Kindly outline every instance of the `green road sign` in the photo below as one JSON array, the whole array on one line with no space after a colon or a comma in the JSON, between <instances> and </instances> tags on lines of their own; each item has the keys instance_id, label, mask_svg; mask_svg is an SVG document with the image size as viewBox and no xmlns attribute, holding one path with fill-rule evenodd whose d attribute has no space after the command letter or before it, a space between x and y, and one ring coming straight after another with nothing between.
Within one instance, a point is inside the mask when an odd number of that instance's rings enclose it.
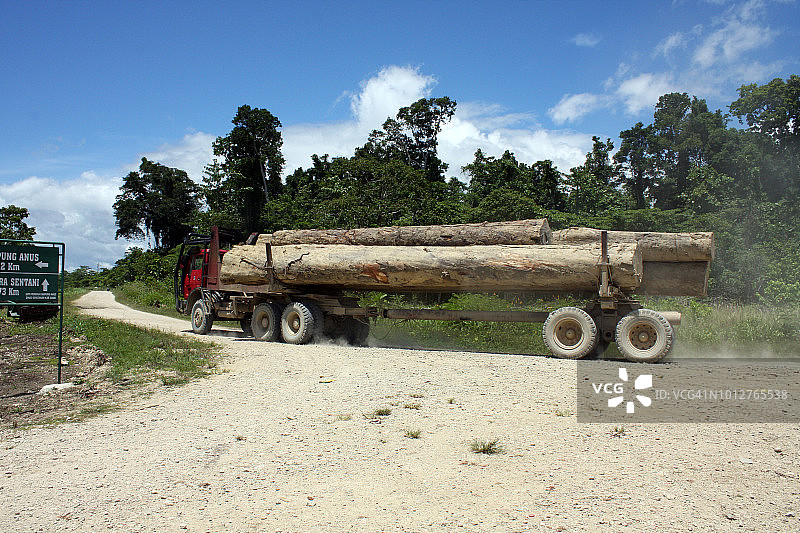
<instances>
[{"instance_id":1,"label":"green road sign","mask_svg":"<svg viewBox=\"0 0 800 533\"><path fill-rule=\"evenodd\" d=\"M7 245L0 245L0 275L8 273L22 273L39 274L60 273L59 249L55 247L44 247L13 244Z\"/></svg>"},{"instance_id":2,"label":"green road sign","mask_svg":"<svg viewBox=\"0 0 800 533\"><path fill-rule=\"evenodd\" d=\"M65 243L34 241L24 241L8 239L0 239L0 308L7 307L20 310L30 307L56 305L59 311L58 350L58 383L61 383L62 367L63 316L64 312L63 297L63 272L65 253ZM20 311L19 317L23 316Z\"/></svg>"},{"instance_id":3,"label":"green road sign","mask_svg":"<svg viewBox=\"0 0 800 533\"><path fill-rule=\"evenodd\" d=\"M29 303L59 303L59 296L60 290L58 274L21 274L0 272L0 302Z\"/></svg>"}]
</instances>

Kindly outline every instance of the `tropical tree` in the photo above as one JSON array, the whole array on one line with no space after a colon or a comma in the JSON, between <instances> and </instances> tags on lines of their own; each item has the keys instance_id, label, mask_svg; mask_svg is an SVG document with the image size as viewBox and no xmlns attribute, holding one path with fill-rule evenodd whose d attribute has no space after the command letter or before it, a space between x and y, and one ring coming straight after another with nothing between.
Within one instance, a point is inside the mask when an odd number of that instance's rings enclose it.
<instances>
[{"instance_id":1,"label":"tropical tree","mask_svg":"<svg viewBox=\"0 0 800 533\"><path fill-rule=\"evenodd\" d=\"M763 183L772 197L796 197L800 189L800 76L792 75L786 80L777 78L762 86L756 84L744 85L739 89L739 98L730 105L731 113L737 117L740 122L748 125L749 131L760 145L764 156L761 160Z\"/></svg>"},{"instance_id":2,"label":"tropical tree","mask_svg":"<svg viewBox=\"0 0 800 533\"><path fill-rule=\"evenodd\" d=\"M0 208L0 239L25 240L32 240L36 232L36 229L27 225L23 220L29 216L28 209L13 205L10 205Z\"/></svg>"},{"instance_id":3,"label":"tropical tree","mask_svg":"<svg viewBox=\"0 0 800 533\"><path fill-rule=\"evenodd\" d=\"M625 200L615 185L619 179L620 172L619 165L613 161L610 154L614 146L612 141L608 139L604 142L594 135L592 150L586 154L585 164L571 169L565 180L569 193L567 202L569 211L574 213L599 214L609 209L625 207Z\"/></svg>"},{"instance_id":4,"label":"tropical tree","mask_svg":"<svg viewBox=\"0 0 800 533\"><path fill-rule=\"evenodd\" d=\"M262 209L265 203L278 196L281 191L281 175L286 160L281 153L282 136L279 130L281 122L266 109L252 108L248 105L241 105L232 121L234 127L228 135L217 138L213 145L214 155L224 159L220 169L225 173L222 182L225 197L235 211L241 221L241 228L248 233L259 230L259 221Z\"/></svg>"},{"instance_id":5,"label":"tropical tree","mask_svg":"<svg viewBox=\"0 0 800 533\"><path fill-rule=\"evenodd\" d=\"M504 189L527 198L532 202L545 209L562 209L565 204L564 194L561 190L561 175L550 160L539 161L531 165L519 162L511 151L505 151L500 158L485 155L479 148L475 153L475 160L461 169L469 176L468 199L473 206L477 206L481 201L497 190Z\"/></svg>"},{"instance_id":6,"label":"tropical tree","mask_svg":"<svg viewBox=\"0 0 800 533\"><path fill-rule=\"evenodd\" d=\"M641 121L631 128L620 132L621 143L619 151L615 154L613 159L621 168L616 180L633 200L636 209L644 209L650 205L650 194L656 175L656 169L653 146L655 142L652 125L645 127Z\"/></svg>"},{"instance_id":7,"label":"tropical tree","mask_svg":"<svg viewBox=\"0 0 800 533\"><path fill-rule=\"evenodd\" d=\"M438 137L443 125L450 121L455 112L456 102L447 97L436 98L421 99L406 107L401 108L394 119L389 118L384 122L382 130L374 130L368 138L366 145L356 150L355 157L369 157L384 160L397 160L402 161L411 167L422 172L429 181L444 181L444 174L448 166L438 158Z\"/></svg>"},{"instance_id":8,"label":"tropical tree","mask_svg":"<svg viewBox=\"0 0 800 533\"><path fill-rule=\"evenodd\" d=\"M654 113L653 132L654 141L649 147L649 151L655 162L658 173L652 187L652 193L656 202L656 206L667 209L686 207L691 193L689 176L693 168L699 168L715 164L715 156L723 151L723 146L729 139L725 118L719 110L713 112L709 111L706 101L695 97L689 97L687 93L669 93L660 97Z\"/></svg>"},{"instance_id":9,"label":"tropical tree","mask_svg":"<svg viewBox=\"0 0 800 533\"><path fill-rule=\"evenodd\" d=\"M190 222L198 209L199 197L199 188L183 170L167 167L143 157L139 170L131 172L123 178L123 184L113 206L117 225L116 238L141 239L152 235L156 248L172 248L182 241L190 226Z\"/></svg>"}]
</instances>

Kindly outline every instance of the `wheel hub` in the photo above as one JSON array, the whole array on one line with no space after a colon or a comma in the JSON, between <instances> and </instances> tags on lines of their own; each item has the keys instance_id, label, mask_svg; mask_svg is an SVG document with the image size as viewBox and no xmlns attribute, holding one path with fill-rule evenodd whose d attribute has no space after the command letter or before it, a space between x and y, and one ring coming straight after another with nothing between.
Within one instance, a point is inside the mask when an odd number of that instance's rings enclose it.
<instances>
[{"instance_id":1,"label":"wheel hub","mask_svg":"<svg viewBox=\"0 0 800 533\"><path fill-rule=\"evenodd\" d=\"M640 323L633 327L630 334L630 341L635 348L639 350L647 350L651 348L656 344L657 336L655 328L649 324L645 323Z\"/></svg>"},{"instance_id":2,"label":"wheel hub","mask_svg":"<svg viewBox=\"0 0 800 533\"><path fill-rule=\"evenodd\" d=\"M291 329L295 332L299 331L301 324L300 318L297 313L293 313L288 318L287 322Z\"/></svg>"},{"instance_id":3,"label":"wheel hub","mask_svg":"<svg viewBox=\"0 0 800 533\"><path fill-rule=\"evenodd\" d=\"M557 341L563 345L571 347L577 345L581 341L582 335L580 324L573 320L565 320L558 324L555 333Z\"/></svg>"}]
</instances>

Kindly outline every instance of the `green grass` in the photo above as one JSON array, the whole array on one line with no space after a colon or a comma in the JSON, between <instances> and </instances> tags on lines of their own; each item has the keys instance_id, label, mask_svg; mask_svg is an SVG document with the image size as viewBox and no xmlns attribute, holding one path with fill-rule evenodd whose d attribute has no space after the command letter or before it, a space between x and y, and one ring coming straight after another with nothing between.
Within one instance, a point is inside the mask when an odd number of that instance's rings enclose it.
<instances>
[{"instance_id":1,"label":"green grass","mask_svg":"<svg viewBox=\"0 0 800 533\"><path fill-rule=\"evenodd\" d=\"M421 430L417 429L408 429L410 430L405 430L404 435L406 438L415 439L419 439L421 436Z\"/></svg>"},{"instance_id":2,"label":"green grass","mask_svg":"<svg viewBox=\"0 0 800 533\"><path fill-rule=\"evenodd\" d=\"M364 417L368 419L376 419L389 416L392 411L390 408L379 408L369 413L364 414Z\"/></svg>"},{"instance_id":3,"label":"green grass","mask_svg":"<svg viewBox=\"0 0 800 533\"><path fill-rule=\"evenodd\" d=\"M626 432L625 427L620 425L621 426L614 426L610 432L610 436L620 438L625 435Z\"/></svg>"},{"instance_id":4,"label":"green grass","mask_svg":"<svg viewBox=\"0 0 800 533\"><path fill-rule=\"evenodd\" d=\"M740 357L768 356L785 357L800 357L800 307L773 308L760 305L747 305L722 301L718 302L672 298L668 299L649 299L643 302L645 306L657 310L674 310L682 312L682 324L675 328L677 342L672 356L677 358L715 356Z\"/></svg>"},{"instance_id":5,"label":"green grass","mask_svg":"<svg viewBox=\"0 0 800 533\"><path fill-rule=\"evenodd\" d=\"M70 314L65 320L65 328L72 335L83 335L92 344L111 357L111 368L108 375L115 383L134 378L150 380L142 375L155 373L164 385L173 385L184 383L194 378L207 375L215 365L218 349L215 345L207 342L177 336L159 331L140 328L119 322L110 320L91 318Z\"/></svg>"},{"instance_id":6,"label":"green grass","mask_svg":"<svg viewBox=\"0 0 800 533\"><path fill-rule=\"evenodd\" d=\"M151 284L139 281L125 283L113 289L115 297L119 303L140 310L166 316L188 320L187 316L177 312L175 308L173 289L171 284L163 283Z\"/></svg>"},{"instance_id":7,"label":"green grass","mask_svg":"<svg viewBox=\"0 0 800 533\"><path fill-rule=\"evenodd\" d=\"M472 452L490 455L504 453L504 448L499 443L499 439L485 440L475 439L470 444L470 448Z\"/></svg>"},{"instance_id":8,"label":"green grass","mask_svg":"<svg viewBox=\"0 0 800 533\"><path fill-rule=\"evenodd\" d=\"M70 337L84 336L88 342L101 350L111 358L110 378L115 382L126 380L146 382L155 379L166 385L177 385L210 373L216 365L219 349L215 344L199 340L174 335L155 330L144 329L117 321L93 318L79 313L70 303L87 291L79 289L65 290L64 335L64 351L69 344ZM11 322L9 334L30 333L57 338L59 321L57 317L42 323L23 323Z\"/></svg>"}]
</instances>

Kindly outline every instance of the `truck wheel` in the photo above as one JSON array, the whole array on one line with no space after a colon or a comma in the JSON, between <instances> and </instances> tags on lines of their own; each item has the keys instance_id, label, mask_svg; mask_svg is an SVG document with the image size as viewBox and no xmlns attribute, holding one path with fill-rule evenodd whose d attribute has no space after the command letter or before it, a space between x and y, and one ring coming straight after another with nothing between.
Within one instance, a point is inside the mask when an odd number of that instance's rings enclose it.
<instances>
[{"instance_id":1,"label":"truck wheel","mask_svg":"<svg viewBox=\"0 0 800 533\"><path fill-rule=\"evenodd\" d=\"M617 325L616 332L616 340L619 350L627 360L634 362L645 362L650 363L659 361L668 354L672 347L674 336L674 331L671 325L664 316L655 311L647 309L639 309L631 312L621 319Z\"/></svg>"},{"instance_id":2,"label":"truck wheel","mask_svg":"<svg viewBox=\"0 0 800 533\"><path fill-rule=\"evenodd\" d=\"M545 343L554 355L561 358L572 359L582 358L592 353L598 342L598 332L596 324L589 314L581 309L573 307L564 307L551 312L543 324L543 336Z\"/></svg>"},{"instance_id":3,"label":"truck wheel","mask_svg":"<svg viewBox=\"0 0 800 533\"><path fill-rule=\"evenodd\" d=\"M363 346L370 332L370 327L368 322L363 322L355 318L349 317L347 321L347 325L346 338L349 344L356 346Z\"/></svg>"},{"instance_id":4,"label":"truck wheel","mask_svg":"<svg viewBox=\"0 0 800 533\"><path fill-rule=\"evenodd\" d=\"M191 316L191 322L194 333L204 335L209 333L213 324L213 317L209 312L204 300L200 299L193 305Z\"/></svg>"},{"instance_id":5,"label":"truck wheel","mask_svg":"<svg viewBox=\"0 0 800 533\"><path fill-rule=\"evenodd\" d=\"M261 341L277 341L280 337L282 308L278 305L273 303L262 303L257 305L254 309L251 320L251 328L254 338Z\"/></svg>"},{"instance_id":6,"label":"truck wheel","mask_svg":"<svg viewBox=\"0 0 800 533\"><path fill-rule=\"evenodd\" d=\"M281 321L281 332L285 341L291 344L306 344L322 331L324 319L322 313L315 304L308 302L292 302L283 310Z\"/></svg>"}]
</instances>

